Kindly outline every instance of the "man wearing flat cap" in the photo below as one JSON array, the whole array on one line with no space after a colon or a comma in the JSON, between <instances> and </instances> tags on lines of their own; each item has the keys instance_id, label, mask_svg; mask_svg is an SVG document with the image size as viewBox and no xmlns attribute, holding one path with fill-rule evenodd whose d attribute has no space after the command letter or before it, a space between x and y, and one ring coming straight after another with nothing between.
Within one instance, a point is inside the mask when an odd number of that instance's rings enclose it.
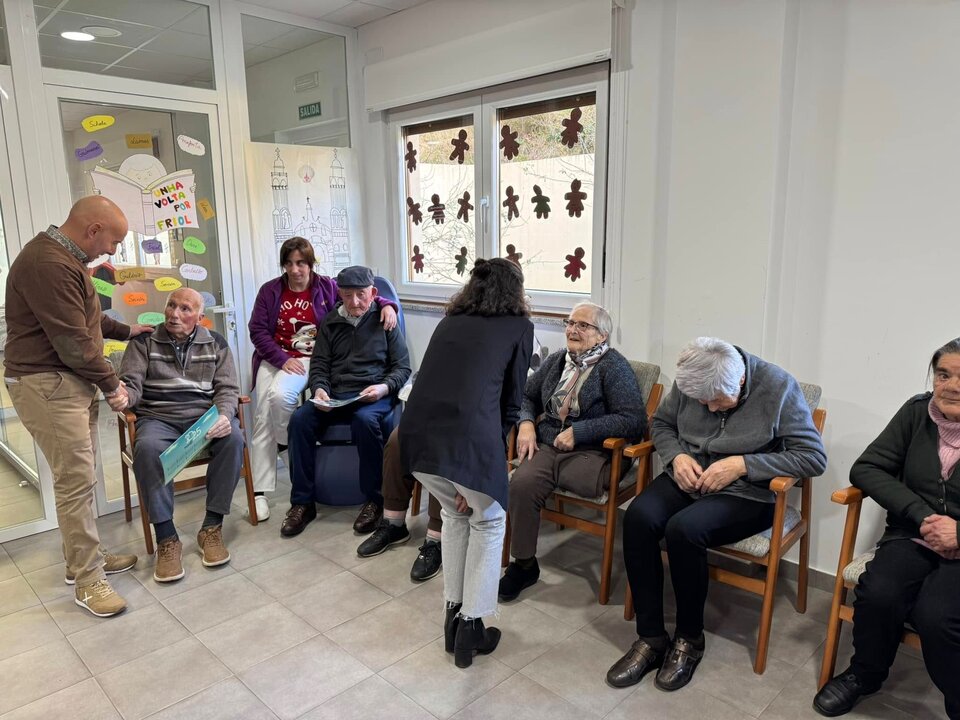
<instances>
[{"instance_id":1,"label":"man wearing flat cap","mask_svg":"<svg viewBox=\"0 0 960 720\"><path fill-rule=\"evenodd\" d=\"M287 537L298 535L316 517L315 496L315 448L317 439L330 424L349 421L359 457L360 488L367 498L353 527L358 533L371 532L382 517L383 499L381 493L384 444L391 431L388 418L397 401L397 394L411 374L408 351L399 328L385 330L375 310L376 289L372 270L361 266L351 266L342 270L336 278L340 303L322 319L311 358L308 384L314 401L334 401L360 397L354 402L333 409L309 401L293 413L289 426L289 454L291 469L291 506L281 528L281 534Z\"/></svg>"}]
</instances>

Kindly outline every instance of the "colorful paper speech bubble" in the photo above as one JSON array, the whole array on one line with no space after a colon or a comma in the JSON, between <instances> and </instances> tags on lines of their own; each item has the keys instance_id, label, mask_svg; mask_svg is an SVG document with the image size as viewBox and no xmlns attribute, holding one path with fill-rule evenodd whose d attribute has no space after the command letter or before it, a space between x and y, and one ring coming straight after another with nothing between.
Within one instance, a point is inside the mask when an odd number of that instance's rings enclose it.
<instances>
[{"instance_id":1,"label":"colorful paper speech bubble","mask_svg":"<svg viewBox=\"0 0 960 720\"><path fill-rule=\"evenodd\" d=\"M183 244L184 250L193 254L202 254L206 252L206 247L202 240L194 236L189 236L184 239Z\"/></svg>"},{"instance_id":2,"label":"colorful paper speech bubble","mask_svg":"<svg viewBox=\"0 0 960 720\"><path fill-rule=\"evenodd\" d=\"M85 118L81 121L81 125L86 131L92 133L104 129L113 125L115 121L114 116L104 115L93 115Z\"/></svg>"},{"instance_id":3,"label":"colorful paper speech bubble","mask_svg":"<svg viewBox=\"0 0 960 720\"><path fill-rule=\"evenodd\" d=\"M208 329L213 329L214 325L211 319L207 317L202 317L199 324Z\"/></svg>"},{"instance_id":4,"label":"colorful paper speech bubble","mask_svg":"<svg viewBox=\"0 0 960 720\"><path fill-rule=\"evenodd\" d=\"M115 272L115 278L117 282L123 282L135 280L141 280L146 278L146 272L145 268L139 267L132 267L128 268L118 269Z\"/></svg>"},{"instance_id":5,"label":"colorful paper speech bubble","mask_svg":"<svg viewBox=\"0 0 960 720\"><path fill-rule=\"evenodd\" d=\"M150 254L159 254L163 252L162 242L155 239L149 239L141 241L141 246L144 252Z\"/></svg>"},{"instance_id":6,"label":"colorful paper speech bubble","mask_svg":"<svg viewBox=\"0 0 960 720\"><path fill-rule=\"evenodd\" d=\"M151 133L139 133L137 134L126 134L125 137L126 147L132 149L152 149L153 145L153 138Z\"/></svg>"},{"instance_id":7,"label":"colorful paper speech bubble","mask_svg":"<svg viewBox=\"0 0 960 720\"><path fill-rule=\"evenodd\" d=\"M155 312L145 312L138 315L137 322L141 324L156 325L163 323L165 319L163 313Z\"/></svg>"},{"instance_id":8,"label":"colorful paper speech bubble","mask_svg":"<svg viewBox=\"0 0 960 720\"><path fill-rule=\"evenodd\" d=\"M205 291L200 293L203 300L206 308L217 305L217 301L215 297L210 293Z\"/></svg>"},{"instance_id":9,"label":"colorful paper speech bubble","mask_svg":"<svg viewBox=\"0 0 960 720\"><path fill-rule=\"evenodd\" d=\"M178 279L171 277L163 277L155 280L154 285L157 290L161 292L169 292L182 287L182 283Z\"/></svg>"},{"instance_id":10,"label":"colorful paper speech bubble","mask_svg":"<svg viewBox=\"0 0 960 720\"><path fill-rule=\"evenodd\" d=\"M205 147L203 143L186 135L181 134L177 138L177 144L183 151L196 156L203 156L205 153Z\"/></svg>"},{"instance_id":11,"label":"colorful paper speech bubble","mask_svg":"<svg viewBox=\"0 0 960 720\"><path fill-rule=\"evenodd\" d=\"M213 207L208 199L201 199L197 201L197 205L202 217L206 220L212 219L215 215Z\"/></svg>"},{"instance_id":12,"label":"colorful paper speech bubble","mask_svg":"<svg viewBox=\"0 0 960 720\"><path fill-rule=\"evenodd\" d=\"M117 310L111 308L104 311L104 315L110 318L119 322L124 322L124 318L122 316Z\"/></svg>"},{"instance_id":13,"label":"colorful paper speech bubble","mask_svg":"<svg viewBox=\"0 0 960 720\"><path fill-rule=\"evenodd\" d=\"M146 293L140 292L132 292L124 294L123 301L130 306L141 306L147 304L147 297Z\"/></svg>"},{"instance_id":14,"label":"colorful paper speech bubble","mask_svg":"<svg viewBox=\"0 0 960 720\"><path fill-rule=\"evenodd\" d=\"M208 273L206 268L194 264L187 263L180 265L179 270L181 277L190 280L194 280L201 281L206 279Z\"/></svg>"},{"instance_id":15,"label":"colorful paper speech bubble","mask_svg":"<svg viewBox=\"0 0 960 720\"><path fill-rule=\"evenodd\" d=\"M83 147L75 149L74 153L77 160L83 161L95 158L103 154L103 148L97 141L93 140Z\"/></svg>"},{"instance_id":16,"label":"colorful paper speech bubble","mask_svg":"<svg viewBox=\"0 0 960 720\"><path fill-rule=\"evenodd\" d=\"M117 352L122 352L125 350L127 343L125 342L114 340L109 340L104 343L103 354L106 358Z\"/></svg>"},{"instance_id":17,"label":"colorful paper speech bubble","mask_svg":"<svg viewBox=\"0 0 960 720\"><path fill-rule=\"evenodd\" d=\"M96 292L103 296L112 298L114 292L115 286L107 281L93 277L91 280Z\"/></svg>"}]
</instances>

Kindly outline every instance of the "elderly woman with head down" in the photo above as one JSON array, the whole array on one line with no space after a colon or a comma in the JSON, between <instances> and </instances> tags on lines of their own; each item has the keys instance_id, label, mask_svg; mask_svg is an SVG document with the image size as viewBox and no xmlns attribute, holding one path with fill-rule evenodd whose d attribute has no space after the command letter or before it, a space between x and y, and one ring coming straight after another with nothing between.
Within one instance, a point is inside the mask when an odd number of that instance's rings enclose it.
<instances>
[{"instance_id":1,"label":"elderly woman with head down","mask_svg":"<svg viewBox=\"0 0 960 720\"><path fill-rule=\"evenodd\" d=\"M777 476L808 477L823 474L827 457L800 385L788 372L717 338L700 337L680 352L673 387L652 420L652 437L665 470L628 506L623 525L623 553L636 609L637 640L607 673L607 683L620 688L638 683L646 672L659 667L655 683L660 690L674 691L688 684L705 651L703 625L708 583L707 548L733 543L771 527L775 499L768 482ZM676 603L676 626L672 641L664 626L663 571L660 543L665 539Z\"/></svg>"},{"instance_id":2,"label":"elderly woman with head down","mask_svg":"<svg viewBox=\"0 0 960 720\"><path fill-rule=\"evenodd\" d=\"M960 551L957 538L960 519L960 337L938 348L930 362L934 390L910 398L851 467L850 481L887 511L886 528L857 586L854 605L853 654L848 668L825 684L812 703L819 714L832 717L847 714L861 697L879 690L896 656L905 622L909 621L920 635L924 662L933 681L944 694L947 716L960 720L960 684L957 677L960 661Z\"/></svg>"},{"instance_id":3,"label":"elderly woman with head down","mask_svg":"<svg viewBox=\"0 0 960 720\"><path fill-rule=\"evenodd\" d=\"M637 443L646 431L647 419L643 398L635 375L627 359L608 344L613 323L605 308L585 301L574 307L565 323L566 348L551 354L526 382L517 437L517 452L520 464L510 481L509 505L512 560L500 582L499 598L509 602L538 580L540 572L536 555L541 510L550 494L559 487L589 498L600 496L610 481L610 453L602 448L605 438L620 437ZM630 468L625 462L623 472Z\"/></svg>"}]
</instances>

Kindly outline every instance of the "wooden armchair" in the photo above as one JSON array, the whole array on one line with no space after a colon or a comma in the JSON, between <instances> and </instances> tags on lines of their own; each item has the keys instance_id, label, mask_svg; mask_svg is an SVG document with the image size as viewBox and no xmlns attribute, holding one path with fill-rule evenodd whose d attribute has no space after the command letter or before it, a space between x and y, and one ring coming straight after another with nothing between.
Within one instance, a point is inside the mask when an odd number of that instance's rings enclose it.
<instances>
[{"instance_id":1,"label":"wooden armchair","mask_svg":"<svg viewBox=\"0 0 960 720\"><path fill-rule=\"evenodd\" d=\"M611 577L618 512L618 508L634 494L637 480L650 472L650 465L645 459L638 465L637 473L629 472L617 484L613 479L621 477L622 450L626 444L625 438L607 438L602 446L611 453L610 474L610 490L595 498L585 498L563 489L556 489L551 496L555 504L555 510L546 505L541 511L541 518L556 523L561 528L571 528L603 538L603 547L599 594L599 603L604 605L609 602ZM658 407L663 393L663 385L657 382L660 374L660 366L648 363L630 361L641 389L642 396L646 398L646 411L649 419ZM600 522L567 513L564 508L568 504L589 509L604 514L604 521ZM504 540L502 563L504 567L509 563L510 527L508 518ZM514 430L508 441L508 463L516 458L516 434Z\"/></svg>"},{"instance_id":2,"label":"wooden armchair","mask_svg":"<svg viewBox=\"0 0 960 720\"><path fill-rule=\"evenodd\" d=\"M131 410L117 412L122 479L124 495L124 511L126 522L132 521L132 507L129 476L133 466L133 450L136 440L136 416ZM252 474L246 436L242 406L251 402L249 396L241 396L239 400L238 421L245 440L242 456L241 471L245 484L250 524L256 526L258 522L255 504ZM149 521L146 496L142 491L139 480L136 480L145 545L147 554L154 554L154 541ZM175 493L195 489L206 485L206 473L174 480L173 484ZM187 468L204 466L208 463L209 455L203 451Z\"/></svg>"},{"instance_id":3,"label":"wooden armchair","mask_svg":"<svg viewBox=\"0 0 960 720\"><path fill-rule=\"evenodd\" d=\"M847 592L855 587L868 562L874 558L875 549L854 557L854 553L863 498L862 492L855 487L848 487L834 492L830 498L833 502L846 506L846 516L828 624L827 634L818 688L822 688L834 675L842 622L854 622L853 606L847 602ZM919 635L905 626L901 642L918 650L921 648Z\"/></svg>"},{"instance_id":4,"label":"wooden armchair","mask_svg":"<svg viewBox=\"0 0 960 720\"><path fill-rule=\"evenodd\" d=\"M762 596L761 614L754 668L755 673L762 674L765 670L772 620L774 600L780 560L796 543L800 542L796 610L805 614L809 571L809 531L811 527L811 478L778 477L771 480L769 487L776 495L773 524L770 529L730 545L711 549L711 552L765 568L762 578L711 564L710 579ZM821 392L820 386L800 383L812 412L814 425L822 435L826 411L818 408ZM649 457L655 448L652 441L625 448L624 455L630 458ZM788 504L788 491L795 486L800 488L800 511ZM630 620L635 615L629 585L626 591L624 618ZM646 482L637 485L637 494L641 493L649 480L648 474Z\"/></svg>"}]
</instances>

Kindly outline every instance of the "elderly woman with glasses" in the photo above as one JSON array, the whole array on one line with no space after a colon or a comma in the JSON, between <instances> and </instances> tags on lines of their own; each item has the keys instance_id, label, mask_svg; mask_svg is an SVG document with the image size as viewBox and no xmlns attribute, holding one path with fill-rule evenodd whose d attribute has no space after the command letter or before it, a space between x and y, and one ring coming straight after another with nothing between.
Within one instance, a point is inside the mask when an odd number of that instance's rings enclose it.
<instances>
[{"instance_id":1,"label":"elderly woman with glasses","mask_svg":"<svg viewBox=\"0 0 960 720\"><path fill-rule=\"evenodd\" d=\"M550 355L526 382L517 436L517 450L520 463L510 482L509 495L512 560L500 582L499 597L505 601L516 599L521 591L537 582L540 573L536 555L541 510L550 494L559 487L586 497L596 497L604 491L609 481L610 454L602 450L603 441L609 437L623 437L634 443L644 435L647 421L643 398L635 375L627 360L608 344L613 322L605 308L587 302L576 305L565 322L566 348Z\"/></svg>"},{"instance_id":2,"label":"elderly woman with glasses","mask_svg":"<svg viewBox=\"0 0 960 720\"><path fill-rule=\"evenodd\" d=\"M660 690L675 691L689 682L704 652L703 622L708 582L707 549L735 542L771 527L774 513L774 495L768 488L770 480L777 476L806 477L821 475L827 463L823 445L799 383L786 371L717 338L700 337L681 350L672 389L652 419L652 437L665 470L628 506L623 525L623 552L631 590L635 601L637 641L607 672L607 683L620 688L638 683L645 673L659 667L655 683ZM660 543L665 538L676 602L676 628L672 643L664 626L663 593L663 568Z\"/></svg>"}]
</instances>

